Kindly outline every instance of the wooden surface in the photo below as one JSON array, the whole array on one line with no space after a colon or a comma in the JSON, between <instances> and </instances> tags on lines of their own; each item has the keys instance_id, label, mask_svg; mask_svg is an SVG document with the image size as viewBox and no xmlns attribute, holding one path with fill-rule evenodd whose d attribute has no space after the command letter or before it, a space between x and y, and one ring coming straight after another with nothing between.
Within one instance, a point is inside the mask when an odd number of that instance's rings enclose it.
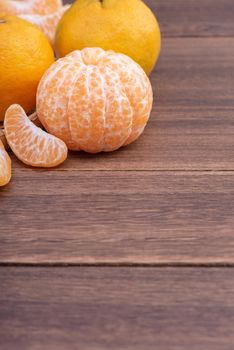
<instances>
[{"instance_id":1,"label":"wooden surface","mask_svg":"<svg viewBox=\"0 0 234 350\"><path fill-rule=\"evenodd\" d=\"M145 1L158 16L162 30L163 46L160 60L151 78L155 99L151 120L142 137L134 144L115 153L92 156L81 153L71 153L67 162L60 167L50 171L32 169L24 166L13 157L13 181L0 191L0 347L4 350L106 350L154 349L161 350L233 350L234 344L233 328L234 318L234 83L234 0L150 0Z\"/></svg>"},{"instance_id":2,"label":"wooden surface","mask_svg":"<svg viewBox=\"0 0 234 350\"><path fill-rule=\"evenodd\" d=\"M18 171L11 185L2 194L1 214L4 219L4 225L1 231L1 244L0 251L1 261L7 263L54 263L88 264L119 263L143 264L148 263L203 263L234 263L233 215L234 211L234 175L230 172L195 172L184 172L120 171L112 172L74 171L28 171Z\"/></svg>"},{"instance_id":3,"label":"wooden surface","mask_svg":"<svg viewBox=\"0 0 234 350\"><path fill-rule=\"evenodd\" d=\"M234 285L232 269L162 268L118 268L78 267L56 268L5 267L0 269L1 279L1 289L0 300L2 317L0 326L0 341L1 349L8 350L16 349L33 350L55 349L60 350L69 349L96 350L123 349L132 350L155 349L228 350L233 349L234 339L233 327L234 321L234 302L233 293Z\"/></svg>"}]
</instances>

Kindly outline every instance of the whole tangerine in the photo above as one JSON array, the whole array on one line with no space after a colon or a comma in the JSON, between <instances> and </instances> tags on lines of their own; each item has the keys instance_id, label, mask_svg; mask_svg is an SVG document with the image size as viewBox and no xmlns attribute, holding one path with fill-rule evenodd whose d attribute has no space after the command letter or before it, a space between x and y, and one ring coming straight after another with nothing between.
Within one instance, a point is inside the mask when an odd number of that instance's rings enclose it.
<instances>
[{"instance_id":1,"label":"whole tangerine","mask_svg":"<svg viewBox=\"0 0 234 350\"><path fill-rule=\"evenodd\" d=\"M105 50L113 50L127 55L140 64L147 74L149 75L158 59L161 46L161 37L159 25L155 16L151 10L143 1L139 0L77 0L64 15L58 26L56 37L56 52L60 58L75 50L80 50L86 47L99 47Z\"/></svg>"},{"instance_id":2,"label":"whole tangerine","mask_svg":"<svg viewBox=\"0 0 234 350\"><path fill-rule=\"evenodd\" d=\"M12 16L0 17L0 121L4 120L5 111L11 104L18 103L28 112L32 111L35 107L36 99L36 92L38 84L42 76L49 67L54 61L54 55L53 50L47 38L37 27L22 19Z\"/></svg>"},{"instance_id":3,"label":"whole tangerine","mask_svg":"<svg viewBox=\"0 0 234 350\"><path fill-rule=\"evenodd\" d=\"M82 150L92 153L113 151L134 141L141 135L149 118L152 106L153 97L151 84L147 76L141 67L128 56L110 51L105 51L100 48L87 48L80 51L75 51L65 57L58 60L51 66L42 78L39 85L37 95L37 111L39 119L48 132L63 140L71 150Z\"/></svg>"}]
</instances>

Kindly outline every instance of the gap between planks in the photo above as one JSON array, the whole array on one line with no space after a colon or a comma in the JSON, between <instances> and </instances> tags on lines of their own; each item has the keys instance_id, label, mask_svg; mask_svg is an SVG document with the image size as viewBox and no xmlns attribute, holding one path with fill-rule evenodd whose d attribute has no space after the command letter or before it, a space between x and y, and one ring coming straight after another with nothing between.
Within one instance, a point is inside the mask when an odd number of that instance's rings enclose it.
<instances>
[{"instance_id":1,"label":"gap between planks","mask_svg":"<svg viewBox=\"0 0 234 350\"><path fill-rule=\"evenodd\" d=\"M233 39L234 37L234 35L224 35L220 34L218 37L214 35L205 35L207 36L192 34L185 35L187 34L182 35L178 34L177 36L167 35L169 34L164 34L163 37L163 39L174 39L172 40L181 39Z\"/></svg>"},{"instance_id":2,"label":"gap between planks","mask_svg":"<svg viewBox=\"0 0 234 350\"><path fill-rule=\"evenodd\" d=\"M40 263L34 262L25 263L17 262L0 262L0 267L29 267L39 268L43 267L44 268L49 267L47 268L55 267L53 268L67 267L67 268L71 267L75 267L79 268L83 267L114 268L171 268L234 268L234 263L220 262L210 262L204 263L194 262L178 262L172 263L174 262L166 263L123 263L125 262L119 263L111 263L113 262L105 263L75 263L57 262L59 263L53 262L44 262Z\"/></svg>"},{"instance_id":3,"label":"gap between planks","mask_svg":"<svg viewBox=\"0 0 234 350\"><path fill-rule=\"evenodd\" d=\"M191 169L187 168L175 169L124 169L91 169L67 168L69 169L63 168L59 169L59 168L50 169L50 170L39 168L35 169L30 167L26 169L25 168L19 169L21 168L17 168L17 172L19 173L22 171L25 175L25 170L30 170L38 172L49 172L47 171L54 172L52 171L61 172L70 172L68 173L75 172L80 172L84 173L87 172L98 173L102 173L106 172L107 173L112 172L121 173L125 172L154 173L169 173L167 174L175 173L173 174L180 173L178 174L184 173L187 175L195 173L198 175L234 175L234 169L219 169L221 170L215 169L216 170L210 169Z\"/></svg>"}]
</instances>

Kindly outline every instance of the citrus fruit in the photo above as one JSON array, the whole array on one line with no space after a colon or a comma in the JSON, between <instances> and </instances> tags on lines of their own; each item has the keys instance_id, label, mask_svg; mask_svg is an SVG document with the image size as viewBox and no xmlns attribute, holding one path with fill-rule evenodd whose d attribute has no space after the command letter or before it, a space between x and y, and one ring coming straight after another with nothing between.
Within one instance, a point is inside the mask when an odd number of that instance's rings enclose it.
<instances>
[{"instance_id":1,"label":"citrus fruit","mask_svg":"<svg viewBox=\"0 0 234 350\"><path fill-rule=\"evenodd\" d=\"M47 37L52 45L54 45L55 35L57 27L58 24L63 15L69 7L69 5L67 5L62 7L57 11L51 14L45 15L44 16L36 14L25 14L19 15L19 17L28 21L33 24L37 25L43 32Z\"/></svg>"},{"instance_id":2,"label":"citrus fruit","mask_svg":"<svg viewBox=\"0 0 234 350\"><path fill-rule=\"evenodd\" d=\"M64 162L67 157L67 148L64 142L56 137L45 132L30 121L22 107L16 104L10 106L6 112L5 120L4 121L5 133L9 146L17 157L25 164L37 167L45 167L47 168L56 166Z\"/></svg>"},{"instance_id":3,"label":"citrus fruit","mask_svg":"<svg viewBox=\"0 0 234 350\"><path fill-rule=\"evenodd\" d=\"M5 149L3 144L1 140L0 141L0 186L4 186L9 183L9 182L11 178L11 160L8 154Z\"/></svg>"},{"instance_id":4,"label":"citrus fruit","mask_svg":"<svg viewBox=\"0 0 234 350\"><path fill-rule=\"evenodd\" d=\"M0 104L0 121L4 119L5 111L11 104L16 103L21 104L27 113L34 109L35 107L36 90L41 77L47 69L54 61L54 55L53 50L48 40L42 32L35 26L22 19L12 16L0 17Z\"/></svg>"},{"instance_id":5,"label":"citrus fruit","mask_svg":"<svg viewBox=\"0 0 234 350\"><path fill-rule=\"evenodd\" d=\"M113 151L136 140L143 131L148 120L152 106L152 89L149 79L141 67L128 56L110 51L105 51L100 48L87 48L80 51L76 51L57 61L51 66L42 78L39 85L37 95L37 111L39 119L47 131L62 139L71 150L82 150L92 153Z\"/></svg>"},{"instance_id":6,"label":"citrus fruit","mask_svg":"<svg viewBox=\"0 0 234 350\"><path fill-rule=\"evenodd\" d=\"M6 146L7 148L7 142L5 136L3 125L0 124L0 140L4 146L5 147Z\"/></svg>"},{"instance_id":7,"label":"citrus fruit","mask_svg":"<svg viewBox=\"0 0 234 350\"><path fill-rule=\"evenodd\" d=\"M6 139L3 125L4 124L0 123L0 139L5 147L7 150L9 146ZM37 126L42 127L42 125L39 120L37 116L37 114L35 111L33 114L29 115L29 119Z\"/></svg>"},{"instance_id":8,"label":"citrus fruit","mask_svg":"<svg viewBox=\"0 0 234 350\"><path fill-rule=\"evenodd\" d=\"M25 13L28 14L37 14L44 15L52 13L58 10L62 5L62 1L60 0L0 0L0 16L5 15L17 15Z\"/></svg>"},{"instance_id":9,"label":"citrus fruit","mask_svg":"<svg viewBox=\"0 0 234 350\"><path fill-rule=\"evenodd\" d=\"M158 23L154 15L148 7L140 0L127 0L123 1L117 0L77 0L65 14L59 24L56 37L56 51L59 57L61 57L75 50L80 50L86 47L100 47L106 50L113 50L127 55L140 64L147 74L151 72L159 56L161 41L160 31Z\"/></svg>"}]
</instances>

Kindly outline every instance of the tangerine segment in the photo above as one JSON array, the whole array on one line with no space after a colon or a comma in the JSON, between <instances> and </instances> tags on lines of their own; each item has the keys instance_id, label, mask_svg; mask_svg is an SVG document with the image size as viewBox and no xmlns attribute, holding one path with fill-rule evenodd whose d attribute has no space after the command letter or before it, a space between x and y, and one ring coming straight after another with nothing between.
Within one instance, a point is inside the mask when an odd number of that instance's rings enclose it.
<instances>
[{"instance_id":1,"label":"tangerine segment","mask_svg":"<svg viewBox=\"0 0 234 350\"><path fill-rule=\"evenodd\" d=\"M67 157L67 147L63 141L54 136L47 133L32 123L21 106L16 104L10 106L6 112L4 123L6 137L9 145L16 156L25 164L37 167L45 167L47 168L56 166L64 162Z\"/></svg>"},{"instance_id":2,"label":"tangerine segment","mask_svg":"<svg viewBox=\"0 0 234 350\"><path fill-rule=\"evenodd\" d=\"M101 74L96 66L83 66L72 87L72 92L70 98L69 98L67 114L72 139L76 141L77 149L85 149L91 153L95 153L99 152L103 149L104 143L105 112L105 94L104 83Z\"/></svg>"},{"instance_id":3,"label":"tangerine segment","mask_svg":"<svg viewBox=\"0 0 234 350\"><path fill-rule=\"evenodd\" d=\"M32 14L22 14L18 16L23 19L24 19L33 24L37 25L43 32L47 37L52 45L54 45L55 35L57 27L58 24L63 15L67 10L67 9L71 6L67 5L62 7L57 11L51 14L46 15Z\"/></svg>"},{"instance_id":4,"label":"tangerine segment","mask_svg":"<svg viewBox=\"0 0 234 350\"><path fill-rule=\"evenodd\" d=\"M5 149L3 144L1 140L0 141L0 186L4 186L10 182L11 176L11 160L8 154Z\"/></svg>"},{"instance_id":5,"label":"tangerine segment","mask_svg":"<svg viewBox=\"0 0 234 350\"><path fill-rule=\"evenodd\" d=\"M60 0L5 0L0 0L0 15L10 15L31 14L36 14L45 15L53 13L60 9L62 6L62 1Z\"/></svg>"},{"instance_id":6,"label":"tangerine segment","mask_svg":"<svg viewBox=\"0 0 234 350\"><path fill-rule=\"evenodd\" d=\"M120 80L118 73L112 70L107 67L103 67L100 71L102 72L105 82L106 100L107 98L106 109L105 134L104 139L105 140L104 145L103 152L110 152L116 150L122 146L128 138L131 133L132 129L133 110L128 98L125 93Z\"/></svg>"},{"instance_id":7,"label":"tangerine segment","mask_svg":"<svg viewBox=\"0 0 234 350\"><path fill-rule=\"evenodd\" d=\"M107 67L113 71L118 72L120 80L122 84L123 89L125 93L128 98L133 110L133 114L132 127L131 133L123 145L127 145L133 142L142 134L150 116L149 111L152 107L153 99L153 94L151 84L149 84L148 78L139 65L132 61L132 59L126 55L114 53L115 52L108 51L107 55L99 61L98 65L101 70Z\"/></svg>"},{"instance_id":8,"label":"tangerine segment","mask_svg":"<svg viewBox=\"0 0 234 350\"><path fill-rule=\"evenodd\" d=\"M72 64L72 58L64 60L59 60L49 68L41 80L38 88L37 101L37 112L43 125L48 132L56 136L64 141L70 149L78 149L78 145L72 142L71 134L68 121L67 112L69 100L73 91L68 89L69 86L73 86L77 78L77 74L83 65L81 58L77 57L76 63ZM51 113L46 113L49 109ZM59 125L57 124L59 119Z\"/></svg>"}]
</instances>

